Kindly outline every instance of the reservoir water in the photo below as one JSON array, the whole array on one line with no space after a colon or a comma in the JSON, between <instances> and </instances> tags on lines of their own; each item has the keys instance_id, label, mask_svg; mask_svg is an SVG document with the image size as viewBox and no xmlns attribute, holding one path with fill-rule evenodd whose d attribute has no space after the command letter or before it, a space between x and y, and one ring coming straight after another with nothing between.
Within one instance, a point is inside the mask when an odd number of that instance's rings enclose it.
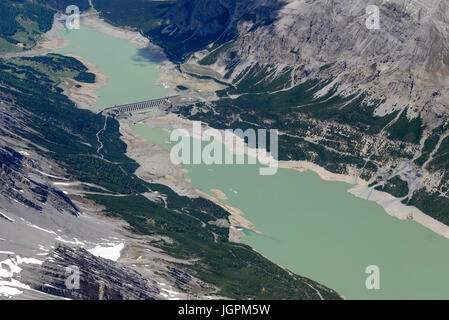
<instances>
[{"instance_id":1,"label":"reservoir water","mask_svg":"<svg viewBox=\"0 0 449 320\"><path fill-rule=\"evenodd\" d=\"M332 288L349 299L449 299L449 240L442 237L411 221L401 221L387 215L383 208L372 202L359 199L346 191L352 186L345 183L323 181L313 172L300 172L281 168L275 176L260 176L258 165L186 165L186 178L191 179L194 186L213 196L211 189L218 189L225 193L229 200L223 201L244 212L245 218L255 224L255 229L262 233L248 232L244 242L276 263L296 273L310 278ZM146 59L126 41L112 38L86 28L69 32L61 32L61 36L70 41L70 45L58 52L79 55L85 60L98 66L109 79L107 85L98 91L100 98L97 105L110 105L159 97L165 95L164 88L151 86L159 75L153 61ZM142 123L133 128L142 137L167 148L168 134L162 130L149 128ZM367 290L365 283L368 276L364 271L371 265L378 266L380 271L380 290Z\"/></svg>"},{"instance_id":2,"label":"reservoir water","mask_svg":"<svg viewBox=\"0 0 449 320\"><path fill-rule=\"evenodd\" d=\"M93 30L82 25L79 30L63 30L59 32L59 36L69 41L69 45L57 50L57 53L64 54L68 54L82 57L84 61L95 64L107 78L107 85L95 92L99 97L96 103L96 107L100 106L105 107L159 98L166 95L166 89L162 86L155 86L154 82L158 79L159 75L156 62L154 62L148 50L135 47L126 40L118 39Z\"/></svg>"}]
</instances>

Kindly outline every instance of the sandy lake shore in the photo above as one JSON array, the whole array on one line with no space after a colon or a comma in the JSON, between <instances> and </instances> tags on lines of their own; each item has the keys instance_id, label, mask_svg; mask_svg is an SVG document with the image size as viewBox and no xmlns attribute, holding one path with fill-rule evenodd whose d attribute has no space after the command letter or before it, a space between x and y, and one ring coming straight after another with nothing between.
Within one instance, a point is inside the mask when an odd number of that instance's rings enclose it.
<instances>
[{"instance_id":1,"label":"sandy lake shore","mask_svg":"<svg viewBox=\"0 0 449 320\"><path fill-rule=\"evenodd\" d=\"M230 213L229 220L231 226L229 240L235 242L241 242L245 235L237 228L242 228L255 231L255 226L251 222L244 218L244 213L240 210L228 204L221 202L227 200L227 196L221 191L217 189L212 189L213 196L199 190L194 187L189 180L183 176L188 172L179 165L174 165L168 160L170 156L169 151L138 136L130 126L136 122L142 122L152 127L157 124L159 128L167 128L183 126L188 126L191 121L180 118L173 114L161 115L152 115L151 120L145 119L145 115L137 115L125 120L120 120L120 131L122 135L122 140L128 145L127 155L136 161L140 166L136 171L136 175L144 180L152 182L166 185L179 194L191 197L201 197L213 202Z\"/></svg>"},{"instance_id":2,"label":"sandy lake shore","mask_svg":"<svg viewBox=\"0 0 449 320\"><path fill-rule=\"evenodd\" d=\"M407 206L401 202L401 200L387 193L376 190L368 186L369 183L355 176L338 174L333 173L315 164L304 161L289 161L287 162L280 162L280 167L283 168L293 169L302 172L309 170L316 172L320 177L322 179L326 181L335 181L344 182L353 185L353 187L347 191L355 196L362 199L375 202L384 208L387 214L401 220L412 220L420 224L438 234L449 239L449 227L427 215L415 207L411 206Z\"/></svg>"}]
</instances>

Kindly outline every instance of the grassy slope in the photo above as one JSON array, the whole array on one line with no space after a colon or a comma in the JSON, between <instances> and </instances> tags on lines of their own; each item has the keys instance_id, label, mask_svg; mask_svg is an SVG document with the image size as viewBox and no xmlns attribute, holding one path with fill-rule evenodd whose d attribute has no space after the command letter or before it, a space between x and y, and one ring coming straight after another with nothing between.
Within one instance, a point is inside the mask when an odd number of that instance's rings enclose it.
<instances>
[{"instance_id":1,"label":"grassy slope","mask_svg":"<svg viewBox=\"0 0 449 320\"><path fill-rule=\"evenodd\" d=\"M0 2L0 53L12 52L16 52L32 48L36 43L42 34L50 30L52 26L54 10L22 0L4 0Z\"/></svg>"}]
</instances>

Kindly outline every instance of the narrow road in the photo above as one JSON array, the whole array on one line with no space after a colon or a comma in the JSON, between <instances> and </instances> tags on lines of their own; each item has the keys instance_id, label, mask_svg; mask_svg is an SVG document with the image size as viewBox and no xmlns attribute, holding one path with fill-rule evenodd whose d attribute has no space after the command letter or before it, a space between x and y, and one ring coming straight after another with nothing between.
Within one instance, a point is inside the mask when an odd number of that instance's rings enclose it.
<instances>
[{"instance_id":1,"label":"narrow road","mask_svg":"<svg viewBox=\"0 0 449 320\"><path fill-rule=\"evenodd\" d=\"M107 128L107 121L108 117L109 116L105 115L105 120L103 128L99 131L97 132L96 136L99 143L99 147L97 148L97 152L101 158L102 159L104 159L104 157L100 152L103 148L104 146L102 142L101 143L100 134L102 134Z\"/></svg>"}]
</instances>

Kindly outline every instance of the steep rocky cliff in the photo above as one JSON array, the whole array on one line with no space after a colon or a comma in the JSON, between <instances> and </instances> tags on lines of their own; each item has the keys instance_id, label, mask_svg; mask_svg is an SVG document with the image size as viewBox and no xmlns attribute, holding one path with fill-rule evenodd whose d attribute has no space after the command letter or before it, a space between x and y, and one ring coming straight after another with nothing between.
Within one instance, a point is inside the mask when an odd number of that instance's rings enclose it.
<instances>
[{"instance_id":1,"label":"steep rocky cliff","mask_svg":"<svg viewBox=\"0 0 449 320\"><path fill-rule=\"evenodd\" d=\"M28 264L20 274L26 284L31 288L50 295L79 300L146 300L163 299L157 282L145 278L134 270L109 260L97 257L82 248L72 248L60 243L54 250L50 252L43 263L39 265Z\"/></svg>"}]
</instances>

